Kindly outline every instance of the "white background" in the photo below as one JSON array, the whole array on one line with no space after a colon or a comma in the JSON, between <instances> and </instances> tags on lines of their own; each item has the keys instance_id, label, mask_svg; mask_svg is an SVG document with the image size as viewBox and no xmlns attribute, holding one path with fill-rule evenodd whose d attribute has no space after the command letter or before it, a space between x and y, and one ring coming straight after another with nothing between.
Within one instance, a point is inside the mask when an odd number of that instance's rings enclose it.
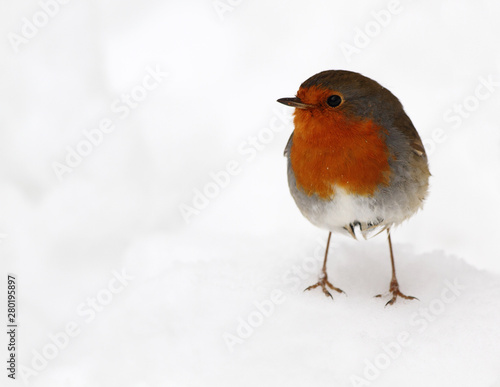
<instances>
[{"instance_id":1,"label":"white background","mask_svg":"<svg viewBox=\"0 0 500 387\"><path fill-rule=\"evenodd\" d=\"M500 181L500 56L499 5L493 1L403 1L388 14L389 2L294 1L220 1L218 12L211 1L69 1L44 18L43 0L1 3L0 186L1 321L5 320L6 273L14 273L18 279L18 362L33 372L25 378L31 386L305 386L353 386L353 374L367 379L368 386L493 386L499 379L500 251L498 240ZM293 97L302 81L324 69L346 69L363 73L390 89L400 99L427 146L432 174L430 194L425 209L392 233L401 288L421 301L399 302L390 308L371 296L387 289L391 272L385 237L359 243L340 236L333 238L329 271L334 283L349 294L328 301L318 290L305 294L300 291L316 281L318 266L311 268L311 258L327 236L303 219L288 192L283 148L293 128L279 119L293 111L274 102L279 97ZM77 165L58 179L53 163L65 163L69 148L85 147L85 133L96 129L104 118L115 124ZM238 171L195 215L183 218L179 206L194 206L195 191L203 191L231 161ZM365 378L366 361L372 361L405 330L412 340L372 381ZM233 347L224 342L253 312L256 328ZM124 119L116 109L122 96L136 90L141 100ZM281 292L280 302L260 322L257 304L269 298L274 288ZM138 88L152 68L166 74L144 95ZM463 284L456 299L445 304L442 297L448 279ZM483 78L496 82L488 96L478 100L475 94ZM11 43L34 19L40 26L20 44ZM22 384L20 367L14 383L1 372L1 385ZM64 341L67 323L79 326L78 334ZM112 273L125 272L131 279L119 287ZM99 296L98 312L91 316L88 300ZM465 103L467 108L459 124L453 111ZM419 313L432 306L425 330ZM357 52L347 55L341 49L358 42ZM50 335L62 338L55 354ZM254 136L266 139L250 151ZM35 370L37 353L46 359ZM360 31L373 35L360 43ZM6 340L0 351L7 358ZM270 133L270 124L282 130ZM303 274L290 274L294 267Z\"/></svg>"}]
</instances>

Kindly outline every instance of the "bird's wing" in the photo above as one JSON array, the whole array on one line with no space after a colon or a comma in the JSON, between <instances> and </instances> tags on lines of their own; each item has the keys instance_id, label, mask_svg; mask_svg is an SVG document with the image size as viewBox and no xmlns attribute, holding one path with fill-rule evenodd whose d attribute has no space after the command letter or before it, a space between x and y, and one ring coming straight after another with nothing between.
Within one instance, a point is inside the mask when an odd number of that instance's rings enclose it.
<instances>
[{"instance_id":1,"label":"bird's wing","mask_svg":"<svg viewBox=\"0 0 500 387\"><path fill-rule=\"evenodd\" d=\"M416 138L418 139L414 139L411 145L413 152L422 157L423 156L426 154L425 149L422 142L420 138Z\"/></svg>"},{"instance_id":2,"label":"bird's wing","mask_svg":"<svg viewBox=\"0 0 500 387\"><path fill-rule=\"evenodd\" d=\"M410 119L404 112L395 123L400 132L404 133L405 136L410 140L410 144L411 148L415 154L421 157L425 158L427 157L425 149L422 141L418 133Z\"/></svg>"}]
</instances>

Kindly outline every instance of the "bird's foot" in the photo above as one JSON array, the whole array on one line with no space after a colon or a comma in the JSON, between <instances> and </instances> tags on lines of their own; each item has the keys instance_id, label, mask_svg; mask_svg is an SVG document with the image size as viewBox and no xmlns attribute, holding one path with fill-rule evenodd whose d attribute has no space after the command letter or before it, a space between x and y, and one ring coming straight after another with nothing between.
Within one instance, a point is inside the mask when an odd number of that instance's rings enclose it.
<instances>
[{"instance_id":1,"label":"bird's foot","mask_svg":"<svg viewBox=\"0 0 500 387\"><path fill-rule=\"evenodd\" d=\"M317 287L321 287L324 294L328 297L333 298L331 294L328 289L329 288L336 291L336 292L345 294L345 292L339 288L333 286L333 284L328 281L328 277L325 273L324 275L322 275L317 283L308 287L303 291L306 291L311 290Z\"/></svg>"},{"instance_id":2,"label":"bird's foot","mask_svg":"<svg viewBox=\"0 0 500 387\"><path fill-rule=\"evenodd\" d=\"M399 289L399 285L397 281L398 280L393 279L391 282L390 286L389 293L392 293L392 298L387 302L385 306L389 305L393 305L398 297L405 298L403 299L415 300L413 299L420 300L417 298L412 296L408 296L402 293ZM379 298L383 296L382 294L379 294L374 297L379 297Z\"/></svg>"}]
</instances>

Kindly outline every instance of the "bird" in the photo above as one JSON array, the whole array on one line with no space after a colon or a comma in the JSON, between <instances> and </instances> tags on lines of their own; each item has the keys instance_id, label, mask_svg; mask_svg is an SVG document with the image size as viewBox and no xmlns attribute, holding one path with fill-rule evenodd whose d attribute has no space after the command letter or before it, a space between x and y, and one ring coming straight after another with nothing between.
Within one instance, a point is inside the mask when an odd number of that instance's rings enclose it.
<instances>
[{"instance_id":1,"label":"bird","mask_svg":"<svg viewBox=\"0 0 500 387\"><path fill-rule=\"evenodd\" d=\"M398 98L391 92L377 82L359 73L345 70L326 70L312 76L301 84L295 98L278 98L277 102L294 108L294 129L285 148L284 155L287 159L288 186L293 199L304 217L314 225L329 232L322 269L317 283L306 288L305 291L320 287L325 295L333 299L330 290L345 293L329 281L327 271L328 252L332 233L367 239L386 231L392 271L388 294L390 298L385 306L394 304L398 298L413 300L418 298L401 293L397 278L390 231L421 209L428 194L430 174L428 160L422 140Z\"/></svg>"}]
</instances>

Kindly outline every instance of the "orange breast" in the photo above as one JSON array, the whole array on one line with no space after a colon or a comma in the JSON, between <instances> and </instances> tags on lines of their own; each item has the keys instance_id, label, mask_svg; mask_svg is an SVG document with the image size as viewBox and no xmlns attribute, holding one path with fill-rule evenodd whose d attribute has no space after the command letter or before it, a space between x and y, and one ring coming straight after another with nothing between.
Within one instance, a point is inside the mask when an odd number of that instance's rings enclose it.
<instances>
[{"instance_id":1,"label":"orange breast","mask_svg":"<svg viewBox=\"0 0 500 387\"><path fill-rule=\"evenodd\" d=\"M322 198L331 198L335 193L335 186L341 187L350 193L371 197L380 185L389 185L391 171L388 161L388 150L382 137L382 129L370 120L352 120L341 114L330 115L324 115L319 111L312 111L296 109L294 121L295 127L292 147L290 152L291 162L298 188L302 189L309 196L315 194Z\"/></svg>"}]
</instances>

